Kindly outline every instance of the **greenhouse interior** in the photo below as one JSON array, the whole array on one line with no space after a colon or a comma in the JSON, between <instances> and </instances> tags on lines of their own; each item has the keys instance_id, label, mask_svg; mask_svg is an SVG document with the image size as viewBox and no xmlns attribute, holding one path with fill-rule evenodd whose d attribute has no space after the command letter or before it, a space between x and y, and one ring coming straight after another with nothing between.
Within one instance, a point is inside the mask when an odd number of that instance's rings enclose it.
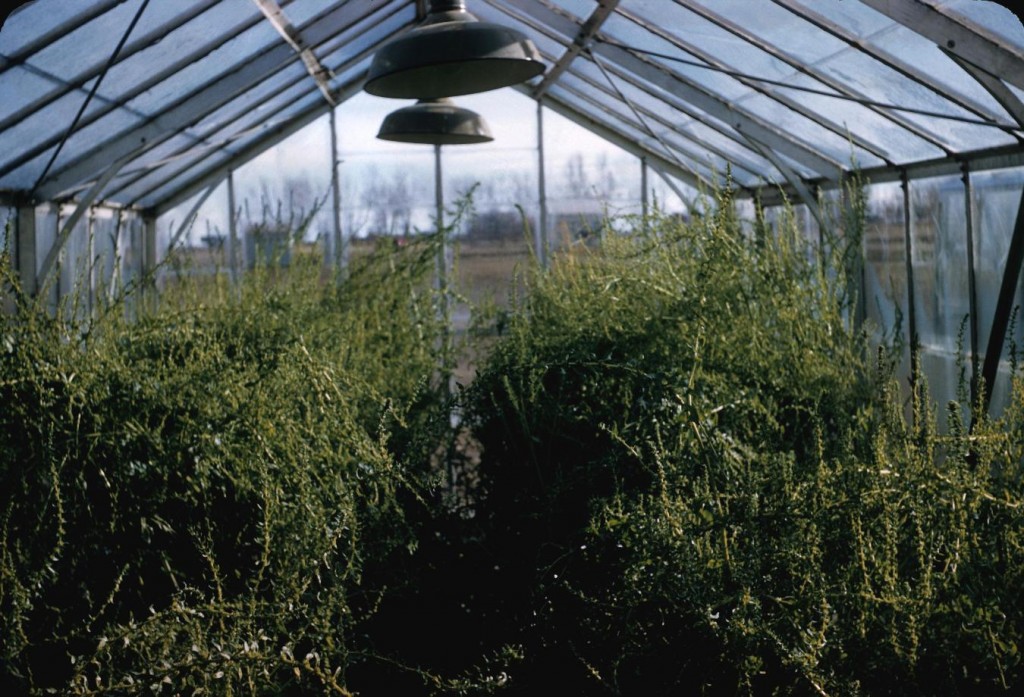
<instances>
[{"instance_id":1,"label":"greenhouse interior","mask_svg":"<svg viewBox=\"0 0 1024 697\"><path fill-rule=\"evenodd\" d=\"M0 694L661 695L1016 695L1024 683L1024 28L1013 3L972 0L30 0L6 9L0 34L0 327Z\"/></svg>"}]
</instances>

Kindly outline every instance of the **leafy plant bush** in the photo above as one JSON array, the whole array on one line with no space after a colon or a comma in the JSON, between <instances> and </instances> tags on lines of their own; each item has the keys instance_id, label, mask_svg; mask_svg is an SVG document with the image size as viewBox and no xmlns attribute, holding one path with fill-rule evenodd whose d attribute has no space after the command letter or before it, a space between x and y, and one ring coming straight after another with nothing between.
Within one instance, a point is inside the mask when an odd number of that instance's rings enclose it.
<instances>
[{"instance_id":1,"label":"leafy plant bush","mask_svg":"<svg viewBox=\"0 0 1024 697\"><path fill-rule=\"evenodd\" d=\"M340 287L321 282L318 259L294 260L290 270L254 272L237 289L218 281L169 287L158 307L127 323L119 303L87 322L40 312L2 265L20 308L4 321L0 349L0 606L2 614L2 676L5 694L50 690L71 694L128 693L205 694L304 692L348 694L347 671L371 649L358 630L391 581L387 559L409 554L417 541L404 512L427 488L431 474L426 466L444 413L438 385L436 298L428 285L437 241L429 240L398 253L377 255L358 266Z\"/></svg>"},{"instance_id":2,"label":"leafy plant bush","mask_svg":"<svg viewBox=\"0 0 1024 697\"><path fill-rule=\"evenodd\" d=\"M875 361L851 319L856 303L844 280L848 244L824 249L826 274L804 251L792 220L773 231L744 231L726 194L713 214L687 225L662 217L639 222L628 236L605 231L600 250L562 257L549 271L534 274L502 340L466 394L466 415L482 451L479 498L469 539L478 540L479 576L490 588L477 613L491 613L491 632L523 647L524 663L510 674L511 691L577 694L947 694L1020 685L1021 605L1024 412L1021 394L1000 424L981 419L946 436L937 434L920 376L909 426L884 355Z\"/></svg>"},{"instance_id":3,"label":"leafy plant bush","mask_svg":"<svg viewBox=\"0 0 1024 697\"><path fill-rule=\"evenodd\" d=\"M454 361L443 325L444 306L430 282L440 241L435 237L359 261L341 284L323 283L318 260L295 254L290 269L259 269L236 288L219 280L175 283L130 314L119 301L84 320L73 306L54 319L21 294L5 260L0 266L16 306L0 332L0 689L6 693L306 694L970 694L1020 689L1024 568L1024 385L1017 374L1013 402L999 421L964 403L947 404L949 433L939 433L924 379L916 374L905 398L885 352L872 352L856 322L857 192L844 238L810 258L793 222L740 224L726 190L711 213L688 223L656 214L557 257L549 269L531 269L478 351L479 374L452 405L446 382Z\"/></svg>"}]
</instances>

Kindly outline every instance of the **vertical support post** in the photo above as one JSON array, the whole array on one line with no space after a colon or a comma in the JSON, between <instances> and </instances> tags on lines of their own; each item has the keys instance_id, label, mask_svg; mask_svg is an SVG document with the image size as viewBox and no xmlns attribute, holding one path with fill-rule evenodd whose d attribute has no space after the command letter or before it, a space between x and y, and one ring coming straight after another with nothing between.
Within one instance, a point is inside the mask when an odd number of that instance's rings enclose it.
<instances>
[{"instance_id":1,"label":"vertical support post","mask_svg":"<svg viewBox=\"0 0 1024 697\"><path fill-rule=\"evenodd\" d=\"M1015 224L1008 251L999 293L994 313L982 372L985 388L985 405L986 412L989 407L1011 313L1015 293L1024 262L1024 191L1022 191Z\"/></svg>"},{"instance_id":2,"label":"vertical support post","mask_svg":"<svg viewBox=\"0 0 1024 697\"><path fill-rule=\"evenodd\" d=\"M451 270L451 263L447 229L444 220L443 177L442 169L441 148L440 144L434 144L435 172L435 198L437 231L440 238L437 263L437 280L440 326L440 355L441 359L440 372L441 397L447 409L452 392L450 368L451 354L451 320L449 302L449 278ZM447 461L448 485L453 496L456 496L455 468L450 452Z\"/></svg>"},{"instance_id":3,"label":"vertical support post","mask_svg":"<svg viewBox=\"0 0 1024 697\"><path fill-rule=\"evenodd\" d=\"M228 247L228 261L230 278L233 285L238 283L238 253L239 241L237 231L236 206L235 191L233 181L233 171L229 171L227 178L228 212L228 226L229 230Z\"/></svg>"},{"instance_id":4,"label":"vertical support post","mask_svg":"<svg viewBox=\"0 0 1024 697\"><path fill-rule=\"evenodd\" d=\"M440 294L442 317L447 323L447 297L448 275L448 237L444 222L442 169L441 154L441 146L435 143L434 147L435 165L435 193L436 223L440 246L437 267L437 286Z\"/></svg>"},{"instance_id":5,"label":"vertical support post","mask_svg":"<svg viewBox=\"0 0 1024 697\"><path fill-rule=\"evenodd\" d=\"M964 185L967 258L968 269L969 319L971 362L972 375L970 384L972 405L977 401L980 376L979 361L978 324L978 311L975 272L975 255L973 213L973 189L968 164L966 160L962 165L962 180Z\"/></svg>"},{"instance_id":6,"label":"vertical support post","mask_svg":"<svg viewBox=\"0 0 1024 697\"><path fill-rule=\"evenodd\" d=\"M546 242L548 238L548 222L545 171L543 125L543 109L542 100L537 101L537 127L536 132L538 156L539 220L538 226L534 233L535 253L538 261L542 267L546 266Z\"/></svg>"},{"instance_id":7,"label":"vertical support post","mask_svg":"<svg viewBox=\"0 0 1024 697\"><path fill-rule=\"evenodd\" d=\"M647 218L649 211L648 172L648 164L646 155L640 158L641 164L641 210L644 221L644 227L647 228Z\"/></svg>"},{"instance_id":8,"label":"vertical support post","mask_svg":"<svg viewBox=\"0 0 1024 697\"><path fill-rule=\"evenodd\" d=\"M17 267L23 292L30 297L36 294L38 280L37 275L38 264L36 220L36 213L35 206L24 205L19 207L17 214L16 241Z\"/></svg>"},{"instance_id":9,"label":"vertical support post","mask_svg":"<svg viewBox=\"0 0 1024 697\"><path fill-rule=\"evenodd\" d=\"M907 280L907 313L908 321L907 334L909 342L910 360L910 371L909 382L912 392L915 387L915 381L918 370L918 360L919 342L917 330L915 289L913 267L913 255L914 251L912 229L911 205L908 175L906 170L902 170L900 177L903 198L905 257L905 264Z\"/></svg>"},{"instance_id":10,"label":"vertical support post","mask_svg":"<svg viewBox=\"0 0 1024 697\"><path fill-rule=\"evenodd\" d=\"M341 203L338 146L336 115L337 106L331 108L329 125L330 129L331 155L331 173L333 228L333 264L335 268L336 278L340 283L347 269L348 261L348 246L343 234L340 215Z\"/></svg>"},{"instance_id":11,"label":"vertical support post","mask_svg":"<svg viewBox=\"0 0 1024 697\"><path fill-rule=\"evenodd\" d=\"M437 262L437 282L439 309L439 318L442 324L442 344L441 348L442 364L442 373L446 372L448 367L450 331L449 284L450 267L448 235L444 220L443 185L441 153L441 147L438 143L434 146L435 166L435 199L437 232L439 236L439 246ZM447 379L443 378L442 383L443 393L446 398L449 393L449 384Z\"/></svg>"},{"instance_id":12,"label":"vertical support post","mask_svg":"<svg viewBox=\"0 0 1024 697\"><path fill-rule=\"evenodd\" d=\"M155 216L145 216L143 220L143 233L142 278L145 279L144 284L145 292L151 296L153 304L156 300L156 292L157 242L157 225Z\"/></svg>"},{"instance_id":13,"label":"vertical support post","mask_svg":"<svg viewBox=\"0 0 1024 697\"><path fill-rule=\"evenodd\" d=\"M95 207L90 207L87 213L86 222L86 264L84 269L87 288L86 309L91 317L95 307L96 283L96 262L95 227Z\"/></svg>"}]
</instances>

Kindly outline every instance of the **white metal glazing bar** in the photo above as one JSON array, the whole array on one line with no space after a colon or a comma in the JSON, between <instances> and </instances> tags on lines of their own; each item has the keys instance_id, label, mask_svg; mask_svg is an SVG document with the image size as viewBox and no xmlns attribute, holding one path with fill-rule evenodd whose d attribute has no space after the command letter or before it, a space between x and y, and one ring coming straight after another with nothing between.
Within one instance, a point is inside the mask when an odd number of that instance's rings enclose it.
<instances>
[{"instance_id":1,"label":"white metal glazing bar","mask_svg":"<svg viewBox=\"0 0 1024 697\"><path fill-rule=\"evenodd\" d=\"M312 48L307 45L303 38L301 33L285 16L280 4L273 0L253 0L267 19L275 29L300 57L307 71L328 103L333 106L329 83L331 77L330 72L320 62Z\"/></svg>"},{"instance_id":2,"label":"white metal glazing bar","mask_svg":"<svg viewBox=\"0 0 1024 697\"><path fill-rule=\"evenodd\" d=\"M870 100L866 94L835 78L783 50L778 46L765 41L752 32L693 0L675 0L675 2L734 35L750 43L774 58L783 62L792 67L797 71L818 81L840 94L847 96L861 105L898 124L931 143L934 139L917 125L883 105ZM913 79L923 79L928 87L993 124L998 123L999 117L965 96L948 92L944 86L917 71ZM895 67L891 63L899 60L890 56L890 63L884 63L890 67Z\"/></svg>"},{"instance_id":3,"label":"white metal glazing bar","mask_svg":"<svg viewBox=\"0 0 1024 697\"><path fill-rule=\"evenodd\" d=\"M995 125L1000 122L999 116L966 95L952 90L919 69L880 47L870 43L851 31L810 8L801 0L771 0L795 15L848 44L855 50L862 52L902 75L923 85L941 97Z\"/></svg>"},{"instance_id":4,"label":"white metal glazing bar","mask_svg":"<svg viewBox=\"0 0 1024 697\"><path fill-rule=\"evenodd\" d=\"M796 138L790 133L758 118L717 95L650 60L608 43L598 42L592 48L593 53L598 54L652 86L674 95L738 130L750 132L758 140L821 176L834 180L839 178L844 168L842 164L823 155L811 144ZM531 25L547 25L568 36L575 36L578 32L579 24L544 0L534 0L528 3L518 2L514 7L496 0L483 0L489 4L522 21L527 21L523 16L532 17L534 21Z\"/></svg>"},{"instance_id":5,"label":"white metal glazing bar","mask_svg":"<svg viewBox=\"0 0 1024 697\"><path fill-rule=\"evenodd\" d=\"M755 164L749 159L726 151L708 142L701 140L695 140L691 134L681 128L680 124L629 100L631 107L645 118L655 122L694 147L714 154L732 163L737 167L754 175L763 175L763 168ZM615 99L620 99L619 95L607 86L596 83L590 78L571 69L568 74L586 83L589 89ZM604 71L610 75L615 72L610 66ZM740 149L749 150L749 144L742 143ZM623 79L620 75L615 73L616 79Z\"/></svg>"},{"instance_id":6,"label":"white metal glazing bar","mask_svg":"<svg viewBox=\"0 0 1024 697\"><path fill-rule=\"evenodd\" d=\"M598 6L584 23L571 45L546 73L539 85L534 89L534 98L540 98L564 72L581 52L586 49L592 38L599 30L601 26L618 6L620 0L600 0Z\"/></svg>"},{"instance_id":7,"label":"white metal glazing bar","mask_svg":"<svg viewBox=\"0 0 1024 697\"><path fill-rule=\"evenodd\" d=\"M1024 48L1012 45L991 33L979 24L945 14L940 7L916 0L905 0L898 2L891 0L859 0L864 4L936 43L940 47L984 69L1020 89L1024 89Z\"/></svg>"},{"instance_id":8,"label":"white metal glazing bar","mask_svg":"<svg viewBox=\"0 0 1024 697\"><path fill-rule=\"evenodd\" d=\"M824 116L819 112L806 106L798 100L769 87L765 81L753 79L734 72L735 68L724 63L715 56L694 43L682 39L672 33L652 25L633 13L622 11L621 15L654 35L697 58L714 68L729 70L735 79L752 90L783 105L825 129L850 140L858 147L891 164L887 153L877 145L851 133L845 124L836 122ZM939 145L937 139L934 144Z\"/></svg>"}]
</instances>

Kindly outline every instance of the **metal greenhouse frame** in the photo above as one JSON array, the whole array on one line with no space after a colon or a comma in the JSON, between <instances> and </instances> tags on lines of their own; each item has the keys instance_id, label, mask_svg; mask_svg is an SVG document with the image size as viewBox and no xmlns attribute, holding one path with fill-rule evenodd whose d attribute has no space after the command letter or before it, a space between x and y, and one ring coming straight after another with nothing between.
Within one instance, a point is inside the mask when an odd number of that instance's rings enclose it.
<instances>
[{"instance_id":1,"label":"metal greenhouse frame","mask_svg":"<svg viewBox=\"0 0 1024 697\"><path fill-rule=\"evenodd\" d=\"M547 110L563 115L639 158L678 191L734 184L738 195L770 205L786 200L801 204L822 224L821 198L856 172L872 183L902 186L909 336L916 340L911 189L918 180L946 176L960 177L966 250L972 363L990 395L993 391L1014 306L1021 302L1021 268L1024 263L1024 195L1011 229L991 317L980 322L975 277L976 177L986 172L1024 168L1024 28L1014 13L994 2L969 0L467 0L467 8L482 20L510 25L532 38L548 67L544 74L515 88L537 102L540 235L546 232L543 119ZM190 0L179 2L33 0L12 11L0 32L0 203L10 209L7 243L26 289L39 291L52 281L68 241L92 225L107 225L113 238L132 236L136 273L158 262L156 218L190 200L193 212L239 167L329 112L332 135L347 100L361 91L372 55L389 40L412 29L428 13L428 0ZM337 182L337 142L332 137L336 262L344 263Z\"/></svg>"}]
</instances>

